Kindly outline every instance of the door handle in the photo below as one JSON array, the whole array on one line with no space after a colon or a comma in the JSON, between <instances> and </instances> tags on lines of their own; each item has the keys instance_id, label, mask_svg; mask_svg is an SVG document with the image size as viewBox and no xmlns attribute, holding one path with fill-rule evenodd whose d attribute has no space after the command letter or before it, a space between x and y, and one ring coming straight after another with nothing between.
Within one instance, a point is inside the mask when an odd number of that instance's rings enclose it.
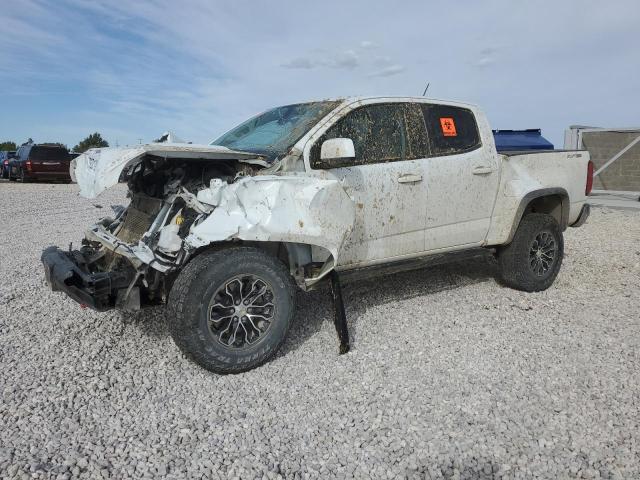
<instances>
[{"instance_id":1,"label":"door handle","mask_svg":"<svg viewBox=\"0 0 640 480\"><path fill-rule=\"evenodd\" d=\"M421 182L422 180L422 176L418 174L406 174L398 177L398 182L401 183L414 183Z\"/></svg>"},{"instance_id":2,"label":"door handle","mask_svg":"<svg viewBox=\"0 0 640 480\"><path fill-rule=\"evenodd\" d=\"M477 175L483 175L492 173L494 171L493 167L485 165L481 165L474 167L472 170L472 174Z\"/></svg>"}]
</instances>

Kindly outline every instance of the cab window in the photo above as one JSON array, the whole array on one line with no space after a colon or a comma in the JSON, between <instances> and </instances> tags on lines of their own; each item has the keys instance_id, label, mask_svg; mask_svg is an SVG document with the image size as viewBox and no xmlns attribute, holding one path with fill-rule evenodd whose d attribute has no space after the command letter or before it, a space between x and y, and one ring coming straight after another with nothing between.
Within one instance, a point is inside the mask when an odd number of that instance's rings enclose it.
<instances>
[{"instance_id":1,"label":"cab window","mask_svg":"<svg viewBox=\"0 0 640 480\"><path fill-rule=\"evenodd\" d=\"M345 167L358 165L398 161L406 159L408 154L408 146L404 111L403 104L379 104L359 108L349 113L329 129L312 147L310 154L312 168L324 168L327 166L320 164L320 152L322 143L328 139L337 138L349 138L354 142L355 154L355 159L337 159L331 166L336 167Z\"/></svg>"},{"instance_id":2,"label":"cab window","mask_svg":"<svg viewBox=\"0 0 640 480\"><path fill-rule=\"evenodd\" d=\"M482 145L476 121L473 113L470 109L446 105L422 104L422 109L428 133L431 152L432 156L454 155L477 149Z\"/></svg>"}]
</instances>

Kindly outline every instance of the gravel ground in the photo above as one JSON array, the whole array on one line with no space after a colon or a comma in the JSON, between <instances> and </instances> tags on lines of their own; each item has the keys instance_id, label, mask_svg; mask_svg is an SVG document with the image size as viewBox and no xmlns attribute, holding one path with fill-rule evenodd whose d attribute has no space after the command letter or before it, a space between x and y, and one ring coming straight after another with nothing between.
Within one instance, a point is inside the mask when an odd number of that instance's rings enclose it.
<instances>
[{"instance_id":1,"label":"gravel ground","mask_svg":"<svg viewBox=\"0 0 640 480\"><path fill-rule=\"evenodd\" d=\"M501 287L494 279L494 266L480 261L399 274L345 288L347 313L353 338L353 352L339 357L328 293L300 294L296 321L280 354L265 366L245 374L221 377L204 371L182 357L169 336L161 308L137 314L100 313L84 310L63 295L46 290L39 258L41 250L50 244L67 245L80 240L84 228L125 198L121 186L93 202L78 198L76 185L12 184L0 181L0 344L0 477L5 478L219 478L626 478L640 478L640 294L640 212L595 209L586 226L566 232L566 260L556 283L546 293L526 294Z\"/></svg>"}]
</instances>

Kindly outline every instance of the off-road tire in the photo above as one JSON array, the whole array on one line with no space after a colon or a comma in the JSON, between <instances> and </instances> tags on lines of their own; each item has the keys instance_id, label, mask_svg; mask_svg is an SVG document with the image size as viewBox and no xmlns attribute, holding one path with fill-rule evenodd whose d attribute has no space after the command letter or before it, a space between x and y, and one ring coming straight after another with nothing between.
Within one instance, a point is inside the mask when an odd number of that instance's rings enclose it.
<instances>
[{"instance_id":1,"label":"off-road tire","mask_svg":"<svg viewBox=\"0 0 640 480\"><path fill-rule=\"evenodd\" d=\"M238 373L252 369L263 364L276 353L286 338L295 311L295 284L286 266L278 259L258 249L249 247L233 247L199 255L186 265L175 281L169 295L166 314L170 332L177 346L191 359L206 369L219 374ZM210 303L220 288L228 283L232 278L243 275L255 275L265 280L271 288L273 293L274 316L271 324L254 345L246 345L241 349L224 346L210 329Z\"/></svg>"},{"instance_id":2,"label":"off-road tire","mask_svg":"<svg viewBox=\"0 0 640 480\"><path fill-rule=\"evenodd\" d=\"M561 267L564 251L563 235L556 219L552 216L547 214L532 213L524 216L521 221L511 243L499 250L497 256L498 265L500 277L504 284L515 289L530 292L541 291L550 287L554 281ZM537 273L532 265L533 258L532 253L535 249L536 240L541 238L550 238L555 242L555 252L547 270L541 274Z\"/></svg>"}]
</instances>

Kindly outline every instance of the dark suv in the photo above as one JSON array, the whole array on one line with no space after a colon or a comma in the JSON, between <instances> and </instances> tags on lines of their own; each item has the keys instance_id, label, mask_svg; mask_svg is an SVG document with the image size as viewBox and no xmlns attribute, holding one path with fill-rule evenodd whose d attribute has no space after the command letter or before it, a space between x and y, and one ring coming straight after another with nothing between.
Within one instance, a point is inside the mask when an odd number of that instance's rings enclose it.
<instances>
[{"instance_id":1,"label":"dark suv","mask_svg":"<svg viewBox=\"0 0 640 480\"><path fill-rule=\"evenodd\" d=\"M6 179L9 177L9 161L15 157L16 151L0 151L0 177Z\"/></svg>"},{"instance_id":2,"label":"dark suv","mask_svg":"<svg viewBox=\"0 0 640 480\"><path fill-rule=\"evenodd\" d=\"M70 158L68 150L62 146L51 144L27 144L20 147L17 152L15 158L9 161L10 170L9 173L9 179L13 181L20 179L24 182L34 180L59 180L69 182L71 181L69 170L70 162Z\"/></svg>"}]
</instances>

